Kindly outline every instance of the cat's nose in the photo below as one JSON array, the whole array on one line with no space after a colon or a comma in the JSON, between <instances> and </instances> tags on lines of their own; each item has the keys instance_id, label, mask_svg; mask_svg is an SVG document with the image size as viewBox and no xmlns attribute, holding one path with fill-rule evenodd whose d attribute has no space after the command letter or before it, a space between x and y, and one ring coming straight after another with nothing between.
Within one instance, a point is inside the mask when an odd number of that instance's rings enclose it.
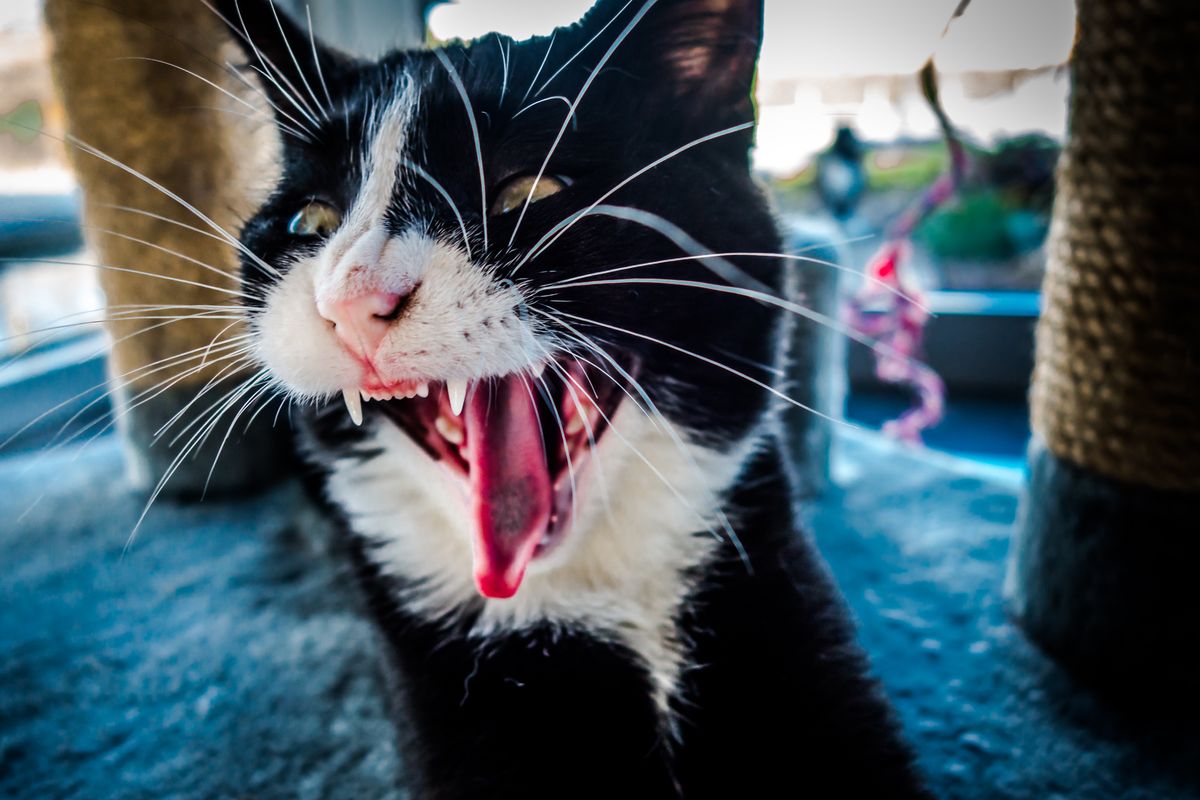
<instances>
[{"instance_id":1,"label":"cat's nose","mask_svg":"<svg viewBox=\"0 0 1200 800\"><path fill-rule=\"evenodd\" d=\"M369 359L375 354L392 324L402 311L412 293L403 294L373 291L347 298L318 302L318 312L325 319L333 324L336 334L352 352Z\"/></svg>"}]
</instances>

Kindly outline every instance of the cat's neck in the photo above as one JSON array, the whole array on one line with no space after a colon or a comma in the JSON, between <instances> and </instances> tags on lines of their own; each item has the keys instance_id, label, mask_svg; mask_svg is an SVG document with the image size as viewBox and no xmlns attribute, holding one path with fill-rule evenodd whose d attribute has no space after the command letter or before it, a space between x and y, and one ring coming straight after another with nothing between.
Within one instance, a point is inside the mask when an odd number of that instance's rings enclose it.
<instances>
[{"instance_id":1,"label":"cat's neck","mask_svg":"<svg viewBox=\"0 0 1200 800\"><path fill-rule=\"evenodd\" d=\"M923 797L911 772L908 754L895 743L888 711L870 680L835 592L805 541L795 534L787 484L777 446L770 447L757 457L730 501L748 511L739 521L743 549L723 545L675 619L673 637L683 644L685 663L665 713L656 700L651 670L636 652L598 630L545 623L484 637L473 635L470 614L447 626L416 616L397 602L396 585L360 552L360 566L371 604L394 651L402 676L401 702L413 735L403 744L416 778L447 798L640 797L644 798L770 796L787 780L813 796L831 796L845 786L875 790L880 797ZM796 753L801 729L808 755ZM790 719L798 730L780 728Z\"/></svg>"}]
</instances>

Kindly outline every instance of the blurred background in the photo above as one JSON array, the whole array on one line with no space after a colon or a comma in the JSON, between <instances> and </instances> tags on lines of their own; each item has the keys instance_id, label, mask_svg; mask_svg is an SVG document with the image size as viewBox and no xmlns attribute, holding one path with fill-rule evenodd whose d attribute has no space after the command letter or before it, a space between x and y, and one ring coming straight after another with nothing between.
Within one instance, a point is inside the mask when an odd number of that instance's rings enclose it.
<instances>
[{"instance_id":1,"label":"blurred background","mask_svg":"<svg viewBox=\"0 0 1200 800\"><path fill-rule=\"evenodd\" d=\"M760 126L754 164L775 197L780 214L801 242L824 243L842 265L861 271L889 237L889 232L951 166L947 143L917 74L932 56L942 106L965 150L967 170L954 195L924 215L911 232L902 283L934 314L925 333L924 355L946 384L947 402L941 423L922 435L931 446L1006 466L1018 466L1029 431L1025 403L1057 154L1065 131L1068 61L1074 33L1073 0L975 0L964 15L948 25L960 0L914 0L902 4L875 0L766 0L766 33L757 88ZM6 0L0 7L0 349L5 363L0 368L0 437L10 451L36 446L94 397L79 398L21 432L28 419L4 399L35 397L39 412L103 376L103 340L98 322L103 301L79 225L79 199L60 143L33 131L61 132L64 117L55 102L39 0ZM495 29L523 38L578 19L589 0L466 1L435 4L360 1L308 3L318 32L347 48L369 55L399 43L474 37ZM911 405L911 388L880 383L869 350L855 345L842 350L849 388L834 399L850 419L874 428ZM71 423L83 426L110 412L102 399ZM836 287L843 298L856 291L852 280Z\"/></svg>"},{"instance_id":2,"label":"blurred background","mask_svg":"<svg viewBox=\"0 0 1200 800\"><path fill-rule=\"evenodd\" d=\"M852 424L831 429L812 414L794 414L793 454L813 480L799 511L860 624L861 638L939 797L976 799L1151 800L1200 796L1200 742L1194 720L1158 729L1107 707L1030 641L1013 591L1043 590L1053 633L1032 632L1054 654L1059 630L1106 644L1065 662L1112 671L1122 689L1161 688L1173 712L1181 687L1194 687L1195 592L1196 495L1168 495L1156 475L1161 453L1195 449L1177 420L1195 416L1188 376L1197 348L1177 330L1194 321L1192 295L1162 279L1196 275L1188 241L1198 182L1176 178L1174 163L1196 164L1187 126L1169 127L1165 116L1196 120L1195 3L1081 0L1084 35L1078 41L1074 0L766 0L765 39L756 89L760 124L753 162L800 262L805 301L839 320L844 331L922 360L894 359L813 324L798 326L795 396ZM57 138L67 121L55 98L41 0L0 1L0 497L0 797L89 797L125 781L136 797L387 797L396 764L374 629L365 620L340 546L293 480L256 493L238 478L198 506L164 497L147 517L146 485L128 479L133 436L113 436L114 408L105 391L110 345L100 325L105 301L82 223L79 187ZM1152 466L1132 480L1035 445L1027 464L1030 383L1056 171L1064 138L1072 56L1094 85L1117 74L1141 106L1092 103L1090 124L1113 134L1088 154L1114 182L1137 175L1134 188L1067 175L1063 196L1102 207L1104 224L1087 229L1120 244L1107 253L1086 237L1066 254L1059 237L1042 327L1085 332L1079 352L1049 348L1055 372L1097 375L1095 382L1043 382L1042 398L1086 398L1059 428L1124 448L1113 461ZM590 0L278 0L333 44L361 55L501 31L520 38L578 19ZM277 476L282 457L246 437L218 471ZM1148 188L1184 190L1158 211L1167 235L1143 236L1147 216L1124 212L1123 200ZM112 124L118 145L153 123L131 113ZM188 501L206 491L217 459L202 452ZM1103 427L1145 418L1166 434L1149 448L1139 426ZM142 1L141 9L172 12L203 0ZM55 0L83 15L115 0ZM1114 263L1151 274L1128 303L1131 280ZM165 147L139 149L172 165L188 161ZM854 428L878 429L926 449L906 447ZM1146 672L1122 673L1124 657L1144 659ZM142 29L127 51L162 42ZM1181 457L1176 474L1193 481L1199 472ZM148 68L113 89L157 78ZM199 126L211 110L192 108Z\"/></svg>"}]
</instances>

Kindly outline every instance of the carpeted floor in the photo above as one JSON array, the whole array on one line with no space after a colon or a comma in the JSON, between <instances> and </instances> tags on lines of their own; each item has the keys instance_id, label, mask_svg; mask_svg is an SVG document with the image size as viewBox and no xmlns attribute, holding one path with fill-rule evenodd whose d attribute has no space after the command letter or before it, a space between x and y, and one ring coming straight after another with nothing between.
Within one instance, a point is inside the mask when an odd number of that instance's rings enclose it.
<instances>
[{"instance_id":1,"label":"carpeted floor","mask_svg":"<svg viewBox=\"0 0 1200 800\"><path fill-rule=\"evenodd\" d=\"M390 798L399 768L391 722L385 716L379 649L357 603L344 558L293 485L245 501L155 510L124 556L125 541L141 510L141 501L124 487L117 444L109 439L87 449L0 459L0 767L0 798ZM838 440L836 478L840 487L805 511L861 625L862 637L900 712L933 787L944 798L1200 799L1200 734L1120 721L1078 690L1006 622L999 596L1009 527L1016 513L1019 474L903 451L869 437L854 434Z\"/></svg>"}]
</instances>

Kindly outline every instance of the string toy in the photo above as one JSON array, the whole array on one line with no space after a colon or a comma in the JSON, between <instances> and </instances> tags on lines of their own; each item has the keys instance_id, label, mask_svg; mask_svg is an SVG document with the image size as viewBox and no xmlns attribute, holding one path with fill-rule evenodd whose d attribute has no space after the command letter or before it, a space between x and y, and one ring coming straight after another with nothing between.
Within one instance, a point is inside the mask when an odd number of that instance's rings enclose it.
<instances>
[{"instance_id":1,"label":"string toy","mask_svg":"<svg viewBox=\"0 0 1200 800\"><path fill-rule=\"evenodd\" d=\"M945 411L945 383L936 371L919 359L930 314L923 301L922 291L907 276L904 266L911 258L911 235L922 222L957 195L968 169L967 151L941 106L933 61L930 57L919 73L922 92L938 121L949 153L950 167L898 217L887 227L884 243L866 264L863 285L846 301L845 316L848 325L876 342L873 348L876 376L886 384L908 387L915 396L915 404L898 417L885 423L882 428L884 434L907 443L918 445L922 443L922 433L940 423ZM952 19L961 15L969 2L962 2Z\"/></svg>"}]
</instances>

